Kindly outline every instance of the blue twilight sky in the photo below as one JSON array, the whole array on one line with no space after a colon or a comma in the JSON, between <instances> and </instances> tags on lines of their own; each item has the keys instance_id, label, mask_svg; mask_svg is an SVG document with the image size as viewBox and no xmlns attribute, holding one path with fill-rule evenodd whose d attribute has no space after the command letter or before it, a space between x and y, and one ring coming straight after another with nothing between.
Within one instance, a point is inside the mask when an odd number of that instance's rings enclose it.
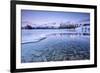
<instances>
[{"instance_id":1,"label":"blue twilight sky","mask_svg":"<svg viewBox=\"0 0 100 73\"><path fill-rule=\"evenodd\" d=\"M62 12L50 11L46 11L32 10L21 10L21 19L22 23L24 22L28 22L34 24L40 24L51 23L55 22L58 23L65 22L78 23L88 21L90 21L90 13L86 13L72 12ZM23 25L25 24L21 24Z\"/></svg>"}]
</instances>

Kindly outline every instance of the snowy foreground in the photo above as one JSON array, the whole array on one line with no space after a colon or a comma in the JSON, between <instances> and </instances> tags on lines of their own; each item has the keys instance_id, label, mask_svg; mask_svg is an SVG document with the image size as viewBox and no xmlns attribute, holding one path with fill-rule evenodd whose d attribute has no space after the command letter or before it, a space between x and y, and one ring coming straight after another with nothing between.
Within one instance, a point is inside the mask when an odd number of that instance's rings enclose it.
<instances>
[{"instance_id":1,"label":"snowy foreground","mask_svg":"<svg viewBox=\"0 0 100 73\"><path fill-rule=\"evenodd\" d=\"M82 33L73 32L73 31L69 33L69 31L63 29L61 30L50 30L52 29L46 30L46 29L44 30L26 30L22 31L22 42L21 57L21 61L22 63L37 62L41 62L58 61L63 61L67 60L65 61L76 60L89 60L90 58L90 39L89 35L82 35Z\"/></svg>"}]
</instances>

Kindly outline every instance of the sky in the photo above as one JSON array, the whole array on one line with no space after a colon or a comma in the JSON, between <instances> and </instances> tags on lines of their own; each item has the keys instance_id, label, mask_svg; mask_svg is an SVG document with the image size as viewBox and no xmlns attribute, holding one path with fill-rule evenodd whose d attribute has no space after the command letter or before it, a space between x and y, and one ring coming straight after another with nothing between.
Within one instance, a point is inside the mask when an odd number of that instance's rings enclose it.
<instances>
[{"instance_id":1,"label":"sky","mask_svg":"<svg viewBox=\"0 0 100 73\"><path fill-rule=\"evenodd\" d=\"M51 23L55 22L58 23L67 22L78 23L86 21L90 21L90 14L88 13L84 13L80 12L82 13L76 12L62 12L58 11L60 12L52 11L46 11L32 10L21 10L21 19L22 23L25 22L27 22L33 24L40 24ZM24 25L23 23L22 25Z\"/></svg>"}]
</instances>

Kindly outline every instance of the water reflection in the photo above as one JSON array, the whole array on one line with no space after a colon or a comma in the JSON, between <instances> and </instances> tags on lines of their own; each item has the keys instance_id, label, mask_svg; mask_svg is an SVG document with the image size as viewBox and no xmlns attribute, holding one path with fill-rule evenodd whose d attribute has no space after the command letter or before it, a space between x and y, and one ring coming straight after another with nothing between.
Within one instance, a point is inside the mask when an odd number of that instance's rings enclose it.
<instances>
[{"instance_id":1,"label":"water reflection","mask_svg":"<svg viewBox=\"0 0 100 73\"><path fill-rule=\"evenodd\" d=\"M59 37L59 39L62 38L62 40L65 36L67 39L74 38L80 38L85 37L89 37L91 35L88 33L54 33L47 35L47 38L50 37Z\"/></svg>"},{"instance_id":2,"label":"water reflection","mask_svg":"<svg viewBox=\"0 0 100 73\"><path fill-rule=\"evenodd\" d=\"M91 34L87 33L54 33L49 35L53 35L58 36L56 35L61 36L65 35L70 36L89 36Z\"/></svg>"}]
</instances>

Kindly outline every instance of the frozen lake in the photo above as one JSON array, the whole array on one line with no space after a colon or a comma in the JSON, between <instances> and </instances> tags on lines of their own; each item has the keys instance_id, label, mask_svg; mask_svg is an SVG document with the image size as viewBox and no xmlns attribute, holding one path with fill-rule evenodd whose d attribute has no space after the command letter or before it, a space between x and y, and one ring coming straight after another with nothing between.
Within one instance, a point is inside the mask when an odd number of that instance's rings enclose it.
<instances>
[{"instance_id":1,"label":"frozen lake","mask_svg":"<svg viewBox=\"0 0 100 73\"><path fill-rule=\"evenodd\" d=\"M23 28L22 33L22 37L21 48L22 46L21 51L21 61L22 63L37 62L42 62L57 61L61 61L68 60L66 61L75 60L85 60L90 59L90 36L88 35L83 35L83 33L80 33L76 31L72 30L68 31L70 30L64 29L38 29L24 30Z\"/></svg>"}]
</instances>

